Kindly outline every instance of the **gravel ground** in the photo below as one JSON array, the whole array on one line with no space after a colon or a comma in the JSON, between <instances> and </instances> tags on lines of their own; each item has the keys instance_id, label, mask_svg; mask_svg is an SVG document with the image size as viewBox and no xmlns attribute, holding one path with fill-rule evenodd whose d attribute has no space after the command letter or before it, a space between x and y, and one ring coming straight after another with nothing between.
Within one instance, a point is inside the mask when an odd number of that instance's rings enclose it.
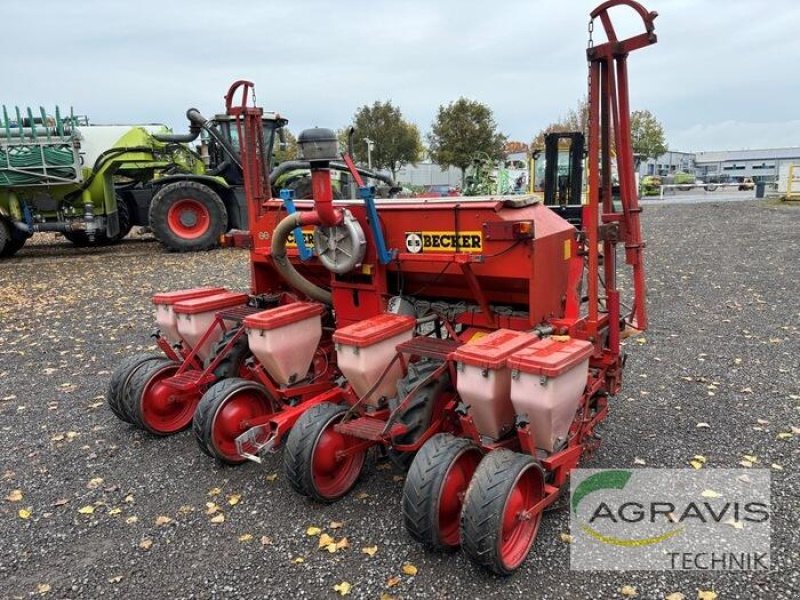
<instances>
[{"instance_id":1,"label":"gravel ground","mask_svg":"<svg viewBox=\"0 0 800 600\"><path fill-rule=\"evenodd\" d=\"M284 480L278 455L261 466L221 467L199 452L190 432L158 440L116 420L102 401L110 373L121 358L150 347L151 295L156 291L210 284L246 288L248 279L247 253L233 249L190 255L165 254L147 237L100 250L77 250L64 243L44 240L0 265L0 440L0 597L105 598L333 598L335 583L352 583L351 598L441 598L619 598L622 585L636 586L639 598L660 599L675 591L695 599L699 590L716 590L719 600L799 597L798 551L800 547L798 435L777 437L800 424L800 304L800 208L755 202L674 206L650 204L645 213L651 328L642 343L631 343L623 393L612 402L612 414L602 427L603 445L587 466L598 467L685 467L695 453L708 457L708 467L737 467L745 453L759 456L760 466L783 465L773 472L773 569L770 573L632 572L570 572L569 547L559 536L568 530L568 513L556 510L545 516L533 553L516 575L503 580L477 570L459 554L439 555L426 552L407 537L399 516L402 473L380 467L348 497L333 506L320 507L295 495ZM333 554L317 551L315 538L304 535L307 527L316 525L338 538L346 536L351 547ZM218 503L225 523L213 524L205 503ZM418 567L416 577L401 573L406 562ZM361 551L365 546L378 546L372 558Z\"/></svg>"}]
</instances>

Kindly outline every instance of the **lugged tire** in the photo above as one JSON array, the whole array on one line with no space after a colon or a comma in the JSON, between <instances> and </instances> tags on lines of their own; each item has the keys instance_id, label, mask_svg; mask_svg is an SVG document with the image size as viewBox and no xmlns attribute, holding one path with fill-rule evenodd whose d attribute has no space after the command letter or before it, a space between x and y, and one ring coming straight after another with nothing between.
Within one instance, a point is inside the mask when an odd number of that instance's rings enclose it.
<instances>
[{"instance_id":1,"label":"lugged tire","mask_svg":"<svg viewBox=\"0 0 800 600\"><path fill-rule=\"evenodd\" d=\"M226 356L222 358L218 365L214 370L214 375L218 380L228 378L239 377L246 360L252 356L249 346L247 335L241 335L237 341ZM207 367L225 347L236 332L236 329L231 329L225 333L221 339L214 345L204 366Z\"/></svg>"},{"instance_id":2,"label":"lugged tire","mask_svg":"<svg viewBox=\"0 0 800 600\"><path fill-rule=\"evenodd\" d=\"M484 457L473 477L464 500L461 516L461 539L462 549L473 562L500 575L509 575L520 566L527 556L535 539L541 517L541 512L536 519L532 538L525 544L521 544L512 561L501 551L503 518L509 496L519 480L531 469L535 470L537 480L540 484L543 496L544 484L543 473L540 467L531 456L500 448L491 452Z\"/></svg>"},{"instance_id":3,"label":"lugged tire","mask_svg":"<svg viewBox=\"0 0 800 600\"><path fill-rule=\"evenodd\" d=\"M141 419L141 396L145 386L158 371L175 363L163 357L162 359L145 363L133 373L124 391L121 408L128 417L130 423L142 429L147 429Z\"/></svg>"},{"instance_id":4,"label":"lugged tire","mask_svg":"<svg viewBox=\"0 0 800 600\"><path fill-rule=\"evenodd\" d=\"M442 433L431 437L418 451L408 471L404 486L402 500L402 509L405 526L412 538L433 550L444 550L458 547L458 516L450 523L445 525L448 529L443 537L440 509L446 481L453 474L453 468L460 462L458 474L467 475L462 489L466 489L472 474L481 460L481 452L473 442L465 438L458 438L450 434ZM460 510L460 502L451 496L448 501L456 503L455 509ZM464 469L472 473L463 473Z\"/></svg>"},{"instance_id":5,"label":"lugged tire","mask_svg":"<svg viewBox=\"0 0 800 600\"><path fill-rule=\"evenodd\" d=\"M221 452L214 444L212 436L215 416L229 398L238 392L246 390L252 390L262 393L267 403L271 404L267 390L261 385L255 382L235 377L231 377L217 382L210 387L202 397L194 414L192 425L192 431L199 447L207 455L227 465L238 465L247 461L244 457L232 458Z\"/></svg>"},{"instance_id":6,"label":"lugged tire","mask_svg":"<svg viewBox=\"0 0 800 600\"><path fill-rule=\"evenodd\" d=\"M132 376L141 366L150 361L161 360L162 356L149 353L142 353L126 358L120 362L112 374L109 383L106 393L106 400L111 410L117 418L128 423L133 423L131 418L124 409L124 397L127 387L130 382Z\"/></svg>"},{"instance_id":7,"label":"lugged tire","mask_svg":"<svg viewBox=\"0 0 800 600\"><path fill-rule=\"evenodd\" d=\"M314 481L313 464L314 453L321 434L333 422L339 420L347 411L347 407L326 402L315 406L303 413L289 433L284 450L284 469L291 486L299 493L322 503L331 503L347 494L356 484L366 470L369 451L364 451L357 474L348 485L332 494L326 494L320 491Z\"/></svg>"},{"instance_id":8,"label":"lugged tire","mask_svg":"<svg viewBox=\"0 0 800 600\"><path fill-rule=\"evenodd\" d=\"M12 225L4 220L0 219L0 258L9 258L22 248L27 240L27 237L22 237L18 235L18 232L14 232Z\"/></svg>"},{"instance_id":9,"label":"lugged tire","mask_svg":"<svg viewBox=\"0 0 800 600\"><path fill-rule=\"evenodd\" d=\"M228 214L222 199L211 187L192 181L179 181L162 186L153 197L149 212L149 223L154 236L171 252L185 252L207 250L217 246L221 235L227 231L228 221ZM189 237L174 229L170 224L169 215L170 209L181 201L195 202L202 206L208 215L209 225L206 231L196 237Z\"/></svg>"}]
</instances>

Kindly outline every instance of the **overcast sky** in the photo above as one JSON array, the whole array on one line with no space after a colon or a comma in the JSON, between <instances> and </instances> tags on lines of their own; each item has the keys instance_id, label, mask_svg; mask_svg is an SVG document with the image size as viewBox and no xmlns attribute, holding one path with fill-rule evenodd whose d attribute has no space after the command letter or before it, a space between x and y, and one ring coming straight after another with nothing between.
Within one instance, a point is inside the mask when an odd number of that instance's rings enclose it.
<instances>
[{"instance_id":1,"label":"overcast sky","mask_svg":"<svg viewBox=\"0 0 800 600\"><path fill-rule=\"evenodd\" d=\"M341 0L337 3L311 0L226 1L222 0L102 0L3 0L3 60L0 103L52 107L56 103L104 123L164 122L183 132L185 109L194 105L208 116L221 111L224 94L232 80L246 78L255 81L259 104L286 115L294 132L313 125L339 128L349 124L356 107L388 98L426 133L439 105L464 96L489 104L502 131L512 138L528 142L537 131L559 117L585 94L588 13L600 0L405 0ZM646 0L645 7L660 12L655 24L660 43L630 55L631 107L650 109L664 125L670 149L687 151L800 146L800 34L800 2L789 0ZM636 23L620 12L621 34L639 32Z\"/></svg>"}]
</instances>

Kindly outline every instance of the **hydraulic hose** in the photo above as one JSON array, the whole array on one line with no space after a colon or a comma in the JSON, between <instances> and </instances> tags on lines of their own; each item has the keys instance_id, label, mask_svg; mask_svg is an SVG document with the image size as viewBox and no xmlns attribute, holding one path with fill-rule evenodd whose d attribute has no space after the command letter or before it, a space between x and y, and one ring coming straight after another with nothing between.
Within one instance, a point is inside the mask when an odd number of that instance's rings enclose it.
<instances>
[{"instance_id":1,"label":"hydraulic hose","mask_svg":"<svg viewBox=\"0 0 800 600\"><path fill-rule=\"evenodd\" d=\"M278 178L285 173L292 170L310 170L311 166L309 161L299 160L283 161L270 172L270 184L274 185ZM376 179L385 183L391 188L397 187L393 179L387 175L365 169L357 168L358 173L365 177ZM329 166L332 169L345 172L350 172L347 166L344 162L332 161Z\"/></svg>"},{"instance_id":2,"label":"hydraulic hose","mask_svg":"<svg viewBox=\"0 0 800 600\"><path fill-rule=\"evenodd\" d=\"M290 234L297 228L310 223L308 217L304 218L304 214L297 212L289 215L282 219L274 231L271 246L271 253L274 264L279 273L290 286L311 298L328 305L332 305L332 296L330 292L316 285L305 278L298 272L288 259L286 252L286 245Z\"/></svg>"}]
</instances>

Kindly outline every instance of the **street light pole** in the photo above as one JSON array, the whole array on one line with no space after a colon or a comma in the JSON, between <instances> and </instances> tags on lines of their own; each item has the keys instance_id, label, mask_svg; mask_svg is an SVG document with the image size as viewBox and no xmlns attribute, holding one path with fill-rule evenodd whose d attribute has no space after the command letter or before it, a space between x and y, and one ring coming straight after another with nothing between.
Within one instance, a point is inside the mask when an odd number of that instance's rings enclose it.
<instances>
[{"instance_id":1,"label":"street light pole","mask_svg":"<svg viewBox=\"0 0 800 600\"><path fill-rule=\"evenodd\" d=\"M372 164L371 153L374 146L374 141L368 138L363 138L367 146L368 158L368 167L371 171L372 167Z\"/></svg>"}]
</instances>

